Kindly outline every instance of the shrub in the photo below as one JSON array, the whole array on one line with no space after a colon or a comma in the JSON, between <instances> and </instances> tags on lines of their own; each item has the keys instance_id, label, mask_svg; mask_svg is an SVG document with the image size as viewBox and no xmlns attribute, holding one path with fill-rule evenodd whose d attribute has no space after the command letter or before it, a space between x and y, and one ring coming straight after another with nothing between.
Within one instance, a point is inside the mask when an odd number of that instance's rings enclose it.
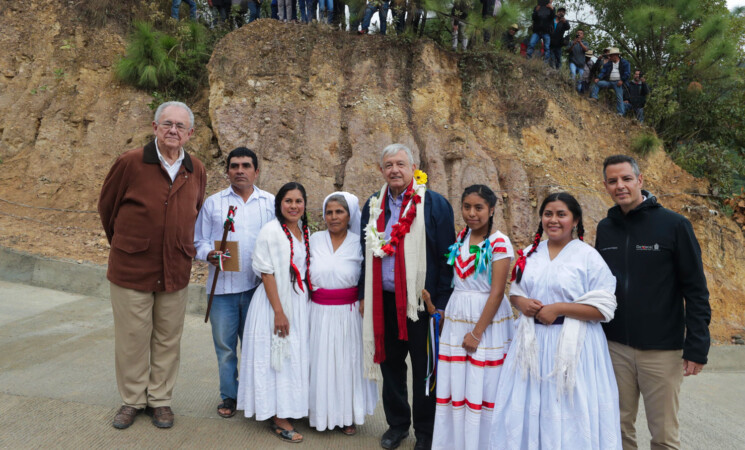
<instances>
[{"instance_id":1,"label":"shrub","mask_svg":"<svg viewBox=\"0 0 745 450\"><path fill-rule=\"evenodd\" d=\"M121 80L142 89L161 92L164 98L185 98L191 96L206 77L205 65L210 55L212 43L211 36L200 23L190 21L179 24L174 36L155 30L152 25L146 22L136 22L126 54L116 65L115 70L116 76Z\"/></svg>"},{"instance_id":2,"label":"shrub","mask_svg":"<svg viewBox=\"0 0 745 450\"><path fill-rule=\"evenodd\" d=\"M140 88L147 89L155 89L163 87L176 77L178 68L174 60L171 56L171 52L176 44L173 38L154 30L151 25L145 22L135 22L135 27L126 55L116 64L115 71L118 78Z\"/></svg>"},{"instance_id":3,"label":"shrub","mask_svg":"<svg viewBox=\"0 0 745 450\"><path fill-rule=\"evenodd\" d=\"M710 142L700 142L692 141L687 143L678 144L670 154L674 161L681 167L696 177L707 178L710 182L713 195L731 196L736 185L737 174L745 172L745 163L741 157L731 150Z\"/></svg>"},{"instance_id":4,"label":"shrub","mask_svg":"<svg viewBox=\"0 0 745 450\"><path fill-rule=\"evenodd\" d=\"M662 141L654 133L648 132L644 132L633 138L631 144L631 148L633 152L642 157L651 154L662 146Z\"/></svg>"}]
</instances>

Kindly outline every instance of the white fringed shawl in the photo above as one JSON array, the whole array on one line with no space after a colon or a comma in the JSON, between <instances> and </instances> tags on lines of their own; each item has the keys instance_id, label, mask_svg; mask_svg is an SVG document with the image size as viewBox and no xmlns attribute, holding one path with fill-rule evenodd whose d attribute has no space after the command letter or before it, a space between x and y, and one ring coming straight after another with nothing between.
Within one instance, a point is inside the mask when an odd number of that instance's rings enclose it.
<instances>
[{"instance_id":1,"label":"white fringed shawl","mask_svg":"<svg viewBox=\"0 0 745 450\"><path fill-rule=\"evenodd\" d=\"M560 334L554 361L554 368L549 377L557 377L557 394L561 395L566 392L571 399L576 380L576 368L584 341L587 323L583 320L565 317ZM523 315L519 318L516 334L513 342L517 359L515 368L519 367L524 378L529 374L535 380L539 380L538 353L538 345L536 339L534 318ZM593 290L574 300L573 303L588 305L597 308L604 318L603 322L608 322L613 319L616 306L616 296L604 290Z\"/></svg>"},{"instance_id":2,"label":"white fringed shawl","mask_svg":"<svg viewBox=\"0 0 745 450\"><path fill-rule=\"evenodd\" d=\"M279 297L285 316L289 318L293 317L292 312L291 292L292 286L290 275L290 243L279 222L275 219L265 225L260 231L258 235L253 256L252 268L257 275L266 274L274 274ZM271 367L278 372L282 370L283 360L289 356L291 350L288 336L280 337L273 333L271 337Z\"/></svg>"},{"instance_id":3,"label":"white fringed shawl","mask_svg":"<svg viewBox=\"0 0 745 450\"><path fill-rule=\"evenodd\" d=\"M410 231L404 238L404 258L406 267L407 301L407 317L413 321L418 321L418 312L425 309L421 297L421 293L424 288L427 268L425 218L424 219L425 190L420 203L416 204L416 216L412 223ZM365 374L365 378L378 381L382 380L379 364L374 363L375 343L372 314L373 308L373 281L372 264L376 247L376 241L373 237L373 228L377 226L377 221L371 209L370 219L366 228L365 275L364 297L367 301L366 309L363 319L363 347ZM378 197L387 191L387 184L379 191ZM414 181L414 191L418 188L416 181ZM382 202L381 207L384 215L385 206ZM384 229L378 231L384 234ZM371 205L374 203L371 198Z\"/></svg>"}]
</instances>

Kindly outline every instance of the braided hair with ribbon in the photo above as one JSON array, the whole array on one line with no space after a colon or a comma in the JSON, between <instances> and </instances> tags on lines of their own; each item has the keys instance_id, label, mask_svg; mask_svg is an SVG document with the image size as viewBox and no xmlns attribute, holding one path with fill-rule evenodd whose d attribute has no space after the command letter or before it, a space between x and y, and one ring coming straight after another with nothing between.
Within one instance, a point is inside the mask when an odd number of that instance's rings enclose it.
<instances>
[{"instance_id":1,"label":"braided hair with ribbon","mask_svg":"<svg viewBox=\"0 0 745 450\"><path fill-rule=\"evenodd\" d=\"M485 201L490 212L482 243L479 245L473 245L469 246L469 253L476 254L475 273L487 272L490 281L491 262L492 250L489 240L493 226L494 216L493 208L496 206L497 198L494 192L486 185L471 185L466 188L463 193L461 199L461 206L465 201L466 197L472 194L475 194ZM453 265L456 263L455 259L459 256L461 247L469 231L469 227L467 225L458 235L455 243L449 247L448 260L448 265Z\"/></svg>"},{"instance_id":2,"label":"braided hair with ribbon","mask_svg":"<svg viewBox=\"0 0 745 450\"><path fill-rule=\"evenodd\" d=\"M296 190L300 191L303 199L304 207L303 214L300 220L302 224L303 237L306 253L306 268L305 279L310 290L312 290L312 285L310 275L310 261L309 232L307 224L307 210L305 207L307 204L306 190L302 184L295 182L289 182L282 186L275 197L275 216L280 223L282 228L290 243L290 274L291 282L297 284L301 291L304 291L301 275L297 267L294 263L294 248L292 235L287 225L287 220L282 213L282 202L286 196L291 191Z\"/></svg>"},{"instance_id":3,"label":"braided hair with ribbon","mask_svg":"<svg viewBox=\"0 0 745 450\"><path fill-rule=\"evenodd\" d=\"M576 227L577 237L583 241L584 237L583 215L581 207L579 203L574 196L566 192L560 192L551 194L545 198L540 207L539 212L539 225L531 247L527 254L523 255L523 250L518 250L518 258L512 272L511 280L520 283L525 270L527 259L536 251L544 232L541 219L547 204L552 202L559 201L563 202L572 214L574 219L578 219L578 223Z\"/></svg>"}]
</instances>

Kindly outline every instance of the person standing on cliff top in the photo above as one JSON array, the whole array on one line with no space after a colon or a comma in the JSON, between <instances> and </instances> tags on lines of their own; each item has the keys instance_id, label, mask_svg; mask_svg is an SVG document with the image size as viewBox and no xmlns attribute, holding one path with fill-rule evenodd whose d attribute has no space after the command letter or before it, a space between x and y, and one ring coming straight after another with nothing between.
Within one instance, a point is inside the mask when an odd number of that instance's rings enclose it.
<instances>
[{"instance_id":1,"label":"person standing on cliff top","mask_svg":"<svg viewBox=\"0 0 745 450\"><path fill-rule=\"evenodd\" d=\"M238 338L242 342L244 327L250 302L261 280L252 269L253 254L259 232L264 225L275 218L275 196L254 185L259 173L257 154L245 147L238 147L228 154L226 165L226 174L231 184L227 188L207 198L196 222L194 243L197 251L196 258L212 263L206 285L209 293L222 252L215 248L215 241L221 241L229 206L235 206L234 230L228 233L227 240L238 242L239 255L232 256L239 259L240 271L235 272L227 271L219 274L210 315L213 340L218 361L219 387L222 402L217 407L218 416L230 418L236 413L238 386L238 355L237 350Z\"/></svg>"},{"instance_id":2,"label":"person standing on cliff top","mask_svg":"<svg viewBox=\"0 0 745 450\"><path fill-rule=\"evenodd\" d=\"M194 133L194 116L188 106L180 102L166 102L159 106L152 123L155 139L144 147L125 152L116 159L103 184L98 205L101 221L111 247L107 275L110 285L115 337L115 368L118 387L123 403L112 423L115 428L127 429L143 409L153 417L153 424L160 428L171 428L174 418L171 408L172 392L177 378L180 358L180 342L183 328L192 260L196 254L194 244L194 226L205 195L206 172L201 162L184 151L183 146Z\"/></svg>"},{"instance_id":3,"label":"person standing on cliff top","mask_svg":"<svg viewBox=\"0 0 745 450\"><path fill-rule=\"evenodd\" d=\"M706 363L710 344L709 325L711 314L708 289L703 267L700 248L690 222L684 217L661 206L653 195L642 189L643 179L636 161L629 156L616 155L606 158L603 165L604 186L616 205L608 210L608 216L597 225L596 247L617 279L616 296L618 305L614 320L603 324L619 390L621 427L624 450L637 449L635 426L640 392L643 397L651 438L651 448L681 449L678 418L680 388L684 376L699 374Z\"/></svg>"},{"instance_id":4,"label":"person standing on cliff top","mask_svg":"<svg viewBox=\"0 0 745 450\"><path fill-rule=\"evenodd\" d=\"M452 290L451 284L453 273L445 255L455 240L454 216L452 207L443 196L426 188L426 174L416 169L411 150L402 144L392 144L383 149L380 159L380 170L386 182L380 191L370 197L362 209L360 233L363 256L359 287L360 309L364 311L363 324L363 356L366 378L377 379L382 371L382 401L389 429L383 434L380 443L383 448L394 449L407 437L412 420L412 409L408 403L406 355L411 357L413 383L413 422L416 439L415 449L431 449L435 414L435 394L427 395L427 351L428 319L421 296L425 287L437 309L444 311Z\"/></svg>"},{"instance_id":5,"label":"person standing on cliff top","mask_svg":"<svg viewBox=\"0 0 745 450\"><path fill-rule=\"evenodd\" d=\"M555 14L553 5L551 1L540 0L537 6L533 9L532 16L533 32L530 38L526 55L529 60L532 56L536 46L540 40L543 40L544 56L544 60L548 65L550 57L551 34L553 29Z\"/></svg>"}]
</instances>

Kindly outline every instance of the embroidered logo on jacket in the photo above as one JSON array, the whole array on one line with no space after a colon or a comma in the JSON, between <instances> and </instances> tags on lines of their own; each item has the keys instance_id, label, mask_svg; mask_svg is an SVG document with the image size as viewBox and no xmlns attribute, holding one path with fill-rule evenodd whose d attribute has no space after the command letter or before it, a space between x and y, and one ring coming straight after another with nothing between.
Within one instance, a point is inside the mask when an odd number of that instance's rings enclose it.
<instances>
[{"instance_id":1,"label":"embroidered logo on jacket","mask_svg":"<svg viewBox=\"0 0 745 450\"><path fill-rule=\"evenodd\" d=\"M639 251L660 251L660 247L659 244L655 243L654 245L636 245L636 250Z\"/></svg>"}]
</instances>

